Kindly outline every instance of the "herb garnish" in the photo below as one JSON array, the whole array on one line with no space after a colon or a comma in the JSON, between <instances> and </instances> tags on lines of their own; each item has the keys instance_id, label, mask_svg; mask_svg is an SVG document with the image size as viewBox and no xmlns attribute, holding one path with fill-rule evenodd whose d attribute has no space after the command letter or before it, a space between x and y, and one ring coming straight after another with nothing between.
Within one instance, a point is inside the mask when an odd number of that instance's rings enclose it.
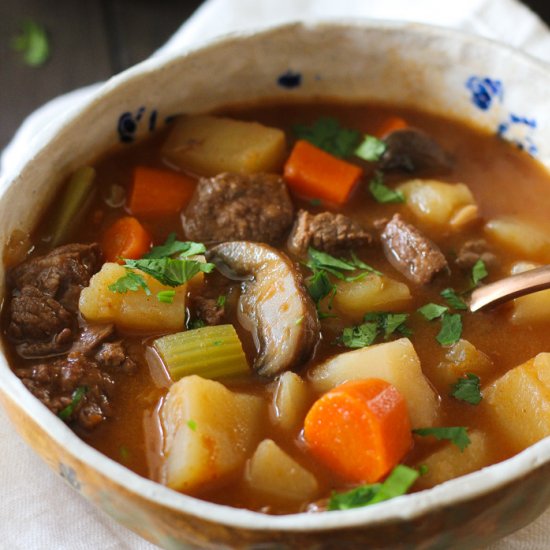
<instances>
[{"instance_id":1,"label":"herb garnish","mask_svg":"<svg viewBox=\"0 0 550 550\"><path fill-rule=\"evenodd\" d=\"M220 308L224 308L226 303L226 295L222 295L224 294L220 295L219 295L216 302L216 306Z\"/></svg>"},{"instance_id":2,"label":"herb garnish","mask_svg":"<svg viewBox=\"0 0 550 550\"><path fill-rule=\"evenodd\" d=\"M440 294L447 302L453 309L460 310L467 310L468 308L467 304L462 300L452 288L448 288L443 290Z\"/></svg>"},{"instance_id":3,"label":"herb garnish","mask_svg":"<svg viewBox=\"0 0 550 550\"><path fill-rule=\"evenodd\" d=\"M420 436L432 436L439 440L448 440L459 448L463 452L466 447L471 443L471 441L467 433L467 429L464 427L436 427L432 428L422 428L413 430L413 433Z\"/></svg>"},{"instance_id":4,"label":"herb garnish","mask_svg":"<svg viewBox=\"0 0 550 550\"><path fill-rule=\"evenodd\" d=\"M462 320L460 314L452 314L445 312L441 318L441 329L436 338L439 343L444 346L453 344L460 339L462 332Z\"/></svg>"},{"instance_id":5,"label":"herb garnish","mask_svg":"<svg viewBox=\"0 0 550 550\"><path fill-rule=\"evenodd\" d=\"M69 419L84 396L88 391L88 386L78 386L73 392L71 398L72 399L71 403L64 408L58 413L58 417L64 420Z\"/></svg>"},{"instance_id":6,"label":"herb garnish","mask_svg":"<svg viewBox=\"0 0 550 550\"><path fill-rule=\"evenodd\" d=\"M157 298L159 302L165 303L172 304L176 293L174 290L165 290L163 291L159 291L157 294Z\"/></svg>"},{"instance_id":7,"label":"herb garnish","mask_svg":"<svg viewBox=\"0 0 550 550\"><path fill-rule=\"evenodd\" d=\"M383 180L383 176L381 172L377 171L369 184L369 189L375 200L379 203L401 203L405 202L405 195L400 191L394 190L385 185Z\"/></svg>"},{"instance_id":8,"label":"herb garnish","mask_svg":"<svg viewBox=\"0 0 550 550\"><path fill-rule=\"evenodd\" d=\"M31 67L38 67L43 65L48 59L50 55L50 50L48 36L43 26L31 20L27 20L22 23L22 29L20 34L13 39L11 45L14 50L22 53L24 62Z\"/></svg>"},{"instance_id":9,"label":"herb garnish","mask_svg":"<svg viewBox=\"0 0 550 550\"><path fill-rule=\"evenodd\" d=\"M371 312L364 316L364 323L360 325L344 329L341 337L341 341L344 346L351 348L360 348L372 345L379 335L384 335L384 340L388 340L390 336L396 332L403 336L409 336L413 333L405 324L410 314L404 313Z\"/></svg>"},{"instance_id":10,"label":"herb garnish","mask_svg":"<svg viewBox=\"0 0 550 550\"><path fill-rule=\"evenodd\" d=\"M293 128L294 133L299 139L303 139L325 151L339 158L344 158L352 156L362 136L359 131L344 128L340 125L337 119L330 117L321 117L314 122L311 126L301 125L295 125Z\"/></svg>"},{"instance_id":11,"label":"herb garnish","mask_svg":"<svg viewBox=\"0 0 550 550\"><path fill-rule=\"evenodd\" d=\"M473 405L477 405L481 402L482 398L480 387L480 379L476 374L468 373L465 378L459 378L455 384L452 387L451 395L458 400L464 401Z\"/></svg>"},{"instance_id":12,"label":"herb garnish","mask_svg":"<svg viewBox=\"0 0 550 550\"><path fill-rule=\"evenodd\" d=\"M187 425L192 431L196 431L197 427L197 426L196 422L192 419L191 419L187 421Z\"/></svg>"},{"instance_id":13,"label":"herb garnish","mask_svg":"<svg viewBox=\"0 0 550 550\"><path fill-rule=\"evenodd\" d=\"M339 493L333 492L328 503L328 510L332 511L337 510L345 510L369 505L381 502L399 496L404 495L410 488L419 476L419 472L413 469L403 465L397 465L383 483L370 484L361 486L343 493Z\"/></svg>"},{"instance_id":14,"label":"herb garnish","mask_svg":"<svg viewBox=\"0 0 550 550\"><path fill-rule=\"evenodd\" d=\"M446 312L448 311L448 307L433 303L429 303L416 310L426 319L431 321L440 317Z\"/></svg>"},{"instance_id":15,"label":"herb garnish","mask_svg":"<svg viewBox=\"0 0 550 550\"><path fill-rule=\"evenodd\" d=\"M355 155L369 162L378 162L386 150L386 146L385 142L371 135L365 135L363 140L355 150Z\"/></svg>"},{"instance_id":16,"label":"herb garnish","mask_svg":"<svg viewBox=\"0 0 550 550\"><path fill-rule=\"evenodd\" d=\"M142 287L147 295L151 295L151 292L144 278L130 269L131 268L126 268L126 275L120 278L114 283L108 286L110 291L124 294L128 291L137 291Z\"/></svg>"},{"instance_id":17,"label":"herb garnish","mask_svg":"<svg viewBox=\"0 0 550 550\"><path fill-rule=\"evenodd\" d=\"M488 272L485 263L479 258L472 268L471 280L472 278L472 284L475 288L481 280L488 276Z\"/></svg>"},{"instance_id":18,"label":"herb garnish","mask_svg":"<svg viewBox=\"0 0 550 550\"><path fill-rule=\"evenodd\" d=\"M190 241L186 241L184 242L176 240L176 233L170 233L167 238L164 244L153 247L149 253L144 255L143 258L148 259L155 259L171 257L178 253L180 259L202 254L206 251L204 244Z\"/></svg>"}]
</instances>

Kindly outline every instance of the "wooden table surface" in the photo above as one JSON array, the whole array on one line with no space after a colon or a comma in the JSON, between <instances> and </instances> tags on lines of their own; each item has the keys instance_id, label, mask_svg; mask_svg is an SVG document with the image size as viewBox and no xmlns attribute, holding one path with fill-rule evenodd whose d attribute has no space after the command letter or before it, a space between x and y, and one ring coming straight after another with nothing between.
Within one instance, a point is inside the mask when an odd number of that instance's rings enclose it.
<instances>
[{"instance_id":1,"label":"wooden table surface","mask_svg":"<svg viewBox=\"0 0 550 550\"><path fill-rule=\"evenodd\" d=\"M166 41L169 37L193 12L201 4L201 0L0 0L0 150L4 147L27 114L40 105L56 96L79 87L103 80L146 58ZM46 27L51 43L51 58L43 67L31 68L23 63L20 55L10 48L11 38L18 34L22 21L28 19L34 20ZM550 24L550 0L527 0L526 3L546 21Z\"/></svg>"}]
</instances>

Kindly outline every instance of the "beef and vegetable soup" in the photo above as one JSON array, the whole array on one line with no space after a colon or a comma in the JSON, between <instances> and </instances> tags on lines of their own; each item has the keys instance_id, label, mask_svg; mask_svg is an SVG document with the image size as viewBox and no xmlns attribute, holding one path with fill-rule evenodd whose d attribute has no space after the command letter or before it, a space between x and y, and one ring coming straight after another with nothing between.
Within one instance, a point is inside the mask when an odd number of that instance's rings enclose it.
<instances>
[{"instance_id":1,"label":"beef and vegetable soup","mask_svg":"<svg viewBox=\"0 0 550 550\"><path fill-rule=\"evenodd\" d=\"M215 502L271 513L334 510L369 505L412 491L425 489L510 457L550 433L550 290L523 297L486 313L469 313L466 302L475 287L550 262L549 177L540 165L508 143L449 120L409 110L370 105L325 103L237 107L209 115L183 116L150 139L116 150L74 173L31 236L15 232L3 255L8 269L8 294L3 313L3 332L13 371L36 397L89 444L138 473L184 493Z\"/></svg>"}]
</instances>

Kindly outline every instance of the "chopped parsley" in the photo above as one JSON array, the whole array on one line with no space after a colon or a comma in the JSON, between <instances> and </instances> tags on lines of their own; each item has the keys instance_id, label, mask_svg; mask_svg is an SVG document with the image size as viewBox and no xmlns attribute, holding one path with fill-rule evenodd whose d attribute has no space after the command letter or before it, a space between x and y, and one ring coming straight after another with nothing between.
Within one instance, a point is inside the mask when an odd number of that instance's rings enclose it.
<instances>
[{"instance_id":1,"label":"chopped parsley","mask_svg":"<svg viewBox=\"0 0 550 550\"><path fill-rule=\"evenodd\" d=\"M309 200L309 203L313 206L322 206L322 200L318 198L313 198Z\"/></svg>"},{"instance_id":2,"label":"chopped parsley","mask_svg":"<svg viewBox=\"0 0 550 550\"><path fill-rule=\"evenodd\" d=\"M330 117L320 117L311 126L303 125L295 125L292 130L298 139L302 139L339 158L345 158L353 155L361 139L361 135L358 131L342 127L339 123L337 119Z\"/></svg>"},{"instance_id":3,"label":"chopped parsley","mask_svg":"<svg viewBox=\"0 0 550 550\"><path fill-rule=\"evenodd\" d=\"M354 152L356 156L369 162L378 162L386 150L386 146L385 142L371 135L365 135L363 140Z\"/></svg>"},{"instance_id":4,"label":"chopped parsley","mask_svg":"<svg viewBox=\"0 0 550 550\"><path fill-rule=\"evenodd\" d=\"M482 396L480 386L480 379L476 374L468 373L465 378L459 378L455 384L452 387L451 395L458 400L466 402L473 405L477 405L482 401Z\"/></svg>"},{"instance_id":5,"label":"chopped parsley","mask_svg":"<svg viewBox=\"0 0 550 550\"><path fill-rule=\"evenodd\" d=\"M176 233L170 233L164 244L153 247L149 253L144 255L143 258L148 259L157 259L171 257L178 253L179 260L180 259L202 254L206 251L204 244L190 241L185 241L185 242L176 240Z\"/></svg>"},{"instance_id":6,"label":"chopped parsley","mask_svg":"<svg viewBox=\"0 0 550 550\"><path fill-rule=\"evenodd\" d=\"M84 396L88 391L88 386L78 386L73 392L71 398L71 403L64 408L58 413L58 417L64 420L68 420L74 412L76 408L81 401Z\"/></svg>"},{"instance_id":7,"label":"chopped parsley","mask_svg":"<svg viewBox=\"0 0 550 550\"><path fill-rule=\"evenodd\" d=\"M190 321L188 325L188 328L192 330L202 328L206 326L206 323L201 319L195 319L197 320Z\"/></svg>"},{"instance_id":8,"label":"chopped parsley","mask_svg":"<svg viewBox=\"0 0 550 550\"><path fill-rule=\"evenodd\" d=\"M163 291L159 291L156 296L157 296L158 301L162 303L172 304L175 296L175 290L165 290Z\"/></svg>"},{"instance_id":9,"label":"chopped parsley","mask_svg":"<svg viewBox=\"0 0 550 550\"><path fill-rule=\"evenodd\" d=\"M488 272L485 263L479 258L472 268L471 280L472 278L472 283L474 287L478 285L481 280L488 276Z\"/></svg>"},{"instance_id":10,"label":"chopped parsley","mask_svg":"<svg viewBox=\"0 0 550 550\"><path fill-rule=\"evenodd\" d=\"M337 510L344 510L366 506L394 498L405 494L410 488L419 476L418 471L403 465L397 465L383 483L363 485L343 493L339 493L333 492L328 503L328 510L332 511Z\"/></svg>"},{"instance_id":11,"label":"chopped parsley","mask_svg":"<svg viewBox=\"0 0 550 550\"><path fill-rule=\"evenodd\" d=\"M222 308L224 308L226 303L226 295L219 295L216 302L217 307Z\"/></svg>"},{"instance_id":12,"label":"chopped parsley","mask_svg":"<svg viewBox=\"0 0 550 550\"><path fill-rule=\"evenodd\" d=\"M200 272L209 273L215 268L214 264L202 262L195 260L165 258L155 259L141 259L137 260L129 259L125 259L125 267L142 271L148 274L161 283L165 285L175 287L184 284Z\"/></svg>"},{"instance_id":13,"label":"chopped parsley","mask_svg":"<svg viewBox=\"0 0 550 550\"><path fill-rule=\"evenodd\" d=\"M147 295L151 295L151 292L147 283L143 277L133 271L129 268L126 268L126 275L120 278L108 287L110 291L123 294L129 291L138 291L141 287Z\"/></svg>"},{"instance_id":14,"label":"chopped parsley","mask_svg":"<svg viewBox=\"0 0 550 550\"><path fill-rule=\"evenodd\" d=\"M453 309L458 310L467 310L468 308L467 304L458 296L454 289L448 288L443 290L440 294Z\"/></svg>"},{"instance_id":15,"label":"chopped parsley","mask_svg":"<svg viewBox=\"0 0 550 550\"><path fill-rule=\"evenodd\" d=\"M397 332L401 335L406 336L410 336L413 332L405 325L410 314L404 313L371 312L364 316L364 323L360 325L344 329L340 339L343 345L350 348L360 348L372 345L379 335L383 335L384 340L388 340L390 336Z\"/></svg>"},{"instance_id":16,"label":"chopped parsley","mask_svg":"<svg viewBox=\"0 0 550 550\"><path fill-rule=\"evenodd\" d=\"M405 197L401 191L391 189L384 184L382 173L377 171L369 184L369 189L375 200L379 203L401 203L405 202Z\"/></svg>"},{"instance_id":17,"label":"chopped parsley","mask_svg":"<svg viewBox=\"0 0 550 550\"><path fill-rule=\"evenodd\" d=\"M422 464L418 466L418 471L420 476L424 476L425 475L429 472L429 469L428 465L424 464Z\"/></svg>"},{"instance_id":18,"label":"chopped parsley","mask_svg":"<svg viewBox=\"0 0 550 550\"><path fill-rule=\"evenodd\" d=\"M43 26L31 20L27 20L22 23L20 34L13 38L11 45L13 50L17 51L22 53L24 62L31 67L38 67L44 65L50 56L50 48L48 36Z\"/></svg>"},{"instance_id":19,"label":"chopped parsley","mask_svg":"<svg viewBox=\"0 0 550 550\"><path fill-rule=\"evenodd\" d=\"M443 346L452 345L460 339L462 332L462 320L460 314L452 314L445 312L441 318L441 329L435 339Z\"/></svg>"},{"instance_id":20,"label":"chopped parsley","mask_svg":"<svg viewBox=\"0 0 550 550\"><path fill-rule=\"evenodd\" d=\"M446 312L448 311L448 307L433 303L429 303L416 310L426 319L431 321L440 317Z\"/></svg>"},{"instance_id":21,"label":"chopped parsley","mask_svg":"<svg viewBox=\"0 0 550 550\"><path fill-rule=\"evenodd\" d=\"M197 427L197 426L196 422L192 419L191 419L187 421L187 425L192 431L196 431Z\"/></svg>"},{"instance_id":22,"label":"chopped parsley","mask_svg":"<svg viewBox=\"0 0 550 550\"><path fill-rule=\"evenodd\" d=\"M433 428L422 428L413 430L413 433L420 436L432 436L439 440L448 440L459 448L463 452L464 450L471 442L465 427L435 427Z\"/></svg>"}]
</instances>

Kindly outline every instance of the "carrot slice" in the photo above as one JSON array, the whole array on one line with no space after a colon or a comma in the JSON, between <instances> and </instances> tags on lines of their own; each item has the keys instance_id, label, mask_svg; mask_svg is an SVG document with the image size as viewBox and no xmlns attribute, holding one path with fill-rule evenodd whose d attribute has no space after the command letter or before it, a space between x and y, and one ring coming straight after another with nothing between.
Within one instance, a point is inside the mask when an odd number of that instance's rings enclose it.
<instances>
[{"instance_id":1,"label":"carrot slice","mask_svg":"<svg viewBox=\"0 0 550 550\"><path fill-rule=\"evenodd\" d=\"M197 184L192 178L170 171L140 166L134 169L132 188L128 203L131 213L138 216L160 216L179 213L185 207L190 200Z\"/></svg>"},{"instance_id":2,"label":"carrot slice","mask_svg":"<svg viewBox=\"0 0 550 550\"><path fill-rule=\"evenodd\" d=\"M334 204L345 204L353 188L362 175L362 170L357 166L339 159L303 140L298 140L295 145L284 167L284 177L292 190L298 195L308 198L323 199Z\"/></svg>"},{"instance_id":3,"label":"carrot slice","mask_svg":"<svg viewBox=\"0 0 550 550\"><path fill-rule=\"evenodd\" d=\"M374 133L375 136L382 139L391 133L398 130L403 129L409 126L407 122L403 118L396 116L391 116L383 121L379 126Z\"/></svg>"},{"instance_id":4,"label":"carrot slice","mask_svg":"<svg viewBox=\"0 0 550 550\"><path fill-rule=\"evenodd\" d=\"M149 234L136 218L129 216L117 219L105 232L102 239L102 249L106 260L110 262L117 261L121 258L138 259L146 253L150 248L152 244L152 240Z\"/></svg>"},{"instance_id":5,"label":"carrot slice","mask_svg":"<svg viewBox=\"0 0 550 550\"><path fill-rule=\"evenodd\" d=\"M372 378L349 382L332 389L315 402L305 418L304 436L311 452L318 460L344 479L351 482L372 483L379 481L393 469L410 449L412 445L411 427L405 400L395 387L384 380Z\"/></svg>"}]
</instances>

